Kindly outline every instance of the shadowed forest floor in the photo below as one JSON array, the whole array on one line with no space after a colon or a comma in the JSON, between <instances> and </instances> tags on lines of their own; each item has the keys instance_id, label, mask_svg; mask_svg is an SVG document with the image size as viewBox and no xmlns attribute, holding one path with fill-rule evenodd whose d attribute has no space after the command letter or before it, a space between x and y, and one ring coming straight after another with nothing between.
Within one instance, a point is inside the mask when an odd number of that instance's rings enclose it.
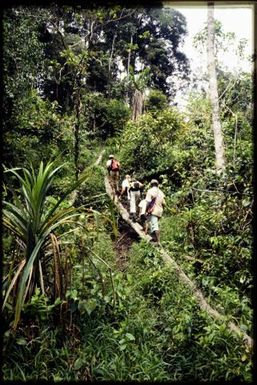
<instances>
[{"instance_id":1,"label":"shadowed forest floor","mask_svg":"<svg viewBox=\"0 0 257 385\"><path fill-rule=\"evenodd\" d=\"M119 234L118 238L114 243L114 248L116 252L117 259L116 260L118 269L122 271L126 271L127 266L128 262L128 256L129 250L130 250L133 243L134 242L139 240L139 237L127 223L121 219L119 221Z\"/></svg>"}]
</instances>

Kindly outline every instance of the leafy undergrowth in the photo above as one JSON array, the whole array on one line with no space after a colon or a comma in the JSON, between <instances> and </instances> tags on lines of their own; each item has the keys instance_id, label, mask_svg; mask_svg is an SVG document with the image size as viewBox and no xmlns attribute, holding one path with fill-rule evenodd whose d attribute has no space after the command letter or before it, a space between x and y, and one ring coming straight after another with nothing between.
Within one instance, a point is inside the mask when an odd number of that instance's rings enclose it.
<instances>
[{"instance_id":1,"label":"leafy undergrowth","mask_svg":"<svg viewBox=\"0 0 257 385\"><path fill-rule=\"evenodd\" d=\"M129 254L130 263L126 272L113 272L110 278L107 268L101 270L102 278L97 276L97 260L94 266L87 261L84 266L84 272L77 266L74 282L75 289L68 293L73 305L67 319L74 323L66 322L65 327L57 329L53 322L54 308L49 319L50 312L41 312L41 319L37 315L32 323L19 327L15 339L9 331L4 336L5 343L3 373L6 380L27 380L44 379L56 381L60 380L121 381L189 381L194 380L209 381L228 380L251 381L251 354L245 347L241 338L231 333L225 324L215 322L204 312L200 310L189 290L179 282L175 271L165 266L155 247L143 242L133 244ZM111 248L111 239L104 233L100 234L94 246L95 252L102 250L101 243L110 244L105 250L106 260L115 262L115 256ZM46 323L42 314L48 314L48 318ZM41 310L47 305L41 301ZM105 282L104 291L100 280ZM81 278L84 273L83 281L81 286Z\"/></svg>"},{"instance_id":2,"label":"leafy undergrowth","mask_svg":"<svg viewBox=\"0 0 257 385\"><path fill-rule=\"evenodd\" d=\"M182 191L179 191L182 197L175 194L171 200L172 216L166 216L161 221L163 245L164 247L202 291L210 304L240 327L242 331L252 335L252 320L253 314L251 301L253 284L253 278L251 272L251 259L252 231L246 219L250 202L249 198L242 199L222 193L214 198L206 196L193 205L185 204ZM226 212L228 204L230 209L230 214ZM231 211L235 217L232 222ZM184 192L186 199L189 192Z\"/></svg>"},{"instance_id":3,"label":"leafy undergrowth","mask_svg":"<svg viewBox=\"0 0 257 385\"><path fill-rule=\"evenodd\" d=\"M21 324L14 335L10 327L11 307L6 309L4 330L3 373L4 380L94 381L252 381L252 352L245 347L242 338L232 333L226 324L231 320L247 333L252 335L252 311L250 301L252 286L250 271L250 248L252 239L249 224L250 201L247 197L219 194L214 196L194 194L185 186L170 195L166 185L167 208L160 223L163 246L201 290L210 304L227 317L227 323L216 322L200 309L190 291L179 282L175 271L165 265L156 248L142 241L138 243L136 238L130 237L128 246L127 230L118 218L114 207L105 194L103 179L103 170L100 165L87 183L78 190L76 206L84 205L84 210L79 217L84 227L64 237L62 247L63 256L67 256L72 267L70 283L64 299L54 302L37 290L23 310ZM5 247L11 252L12 244L5 237ZM122 256L123 261L117 261L117 256ZM103 161L108 158L108 150Z\"/></svg>"},{"instance_id":4,"label":"leafy undergrowth","mask_svg":"<svg viewBox=\"0 0 257 385\"><path fill-rule=\"evenodd\" d=\"M216 152L211 120L212 109L208 94L200 84L208 80L201 71L192 78L182 113L174 104L174 96L184 95L190 67L185 54L177 49L186 31L186 19L173 9L140 7L132 12L121 7L86 10L66 7L58 9L54 6L36 9L28 7L7 8L3 18L4 56L4 181L3 291L2 328L4 336L3 347L3 376L5 380L92 381L224 381L251 381L251 352L244 346L242 338L230 332L226 324L231 320L248 334L252 336L252 312L251 299L253 288L251 249L252 244L253 192L252 90L251 72L231 71L218 62L217 81L221 128L224 138L225 172L220 174L215 164ZM226 322L216 322L200 310L191 292L179 282L175 271L165 266L156 248L135 238L119 219L115 206L106 194L104 182L106 161L112 153L121 163L120 182L127 173L143 182L145 194L152 179L158 179L167 203L160 224L162 245L201 290L209 303L225 316ZM60 169L54 173L56 177L38 178L40 162L49 163L53 158ZM217 25L216 44L221 37L223 50L228 43L236 49L236 38L223 33L221 25ZM128 76L121 78L119 61L126 63L128 58ZM237 52L243 59L247 42L238 42ZM183 80L178 94L176 76ZM24 179L19 178L19 166L23 169ZM144 68L136 68L140 61ZM102 153L102 160L96 163Z\"/></svg>"}]
</instances>

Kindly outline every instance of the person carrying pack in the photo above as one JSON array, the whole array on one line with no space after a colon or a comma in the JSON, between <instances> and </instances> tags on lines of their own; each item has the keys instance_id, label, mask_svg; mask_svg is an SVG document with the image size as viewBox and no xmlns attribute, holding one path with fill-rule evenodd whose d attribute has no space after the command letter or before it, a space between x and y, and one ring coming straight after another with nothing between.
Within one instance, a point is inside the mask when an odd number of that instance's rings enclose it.
<instances>
[{"instance_id":1,"label":"person carrying pack","mask_svg":"<svg viewBox=\"0 0 257 385\"><path fill-rule=\"evenodd\" d=\"M122 182L121 189L120 197L124 194L128 195L127 196L127 200L130 201L130 183L131 179L130 175L127 174Z\"/></svg>"},{"instance_id":2,"label":"person carrying pack","mask_svg":"<svg viewBox=\"0 0 257 385\"><path fill-rule=\"evenodd\" d=\"M147 204L147 202L144 196L141 201L140 200L138 207L139 205L139 221L143 228L145 234L147 234L148 228L148 216L146 210Z\"/></svg>"},{"instance_id":3,"label":"person carrying pack","mask_svg":"<svg viewBox=\"0 0 257 385\"><path fill-rule=\"evenodd\" d=\"M165 206L165 198L164 193L160 190L159 186L159 182L157 180L153 179L150 183L151 187L147 192L146 197L147 204L146 208L146 212L150 217L150 229L153 241L160 245L160 239L159 220L161 217L163 213L163 206Z\"/></svg>"},{"instance_id":4,"label":"person carrying pack","mask_svg":"<svg viewBox=\"0 0 257 385\"><path fill-rule=\"evenodd\" d=\"M116 195L119 189L119 178L120 164L118 160L111 154L106 164L106 167L108 172L110 183L112 188L115 192Z\"/></svg>"},{"instance_id":5,"label":"person carrying pack","mask_svg":"<svg viewBox=\"0 0 257 385\"><path fill-rule=\"evenodd\" d=\"M130 196L130 216L133 221L136 221L137 219L138 208L138 204L140 200L141 194L141 190L143 186L143 184L134 178L133 178L130 184L130 190L129 188Z\"/></svg>"}]
</instances>

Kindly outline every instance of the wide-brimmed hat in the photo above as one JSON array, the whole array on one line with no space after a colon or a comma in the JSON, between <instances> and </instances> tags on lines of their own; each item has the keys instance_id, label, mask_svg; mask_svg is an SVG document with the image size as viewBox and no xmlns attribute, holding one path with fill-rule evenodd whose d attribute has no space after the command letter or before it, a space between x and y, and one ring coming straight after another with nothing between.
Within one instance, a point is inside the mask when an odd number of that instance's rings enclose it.
<instances>
[{"instance_id":1,"label":"wide-brimmed hat","mask_svg":"<svg viewBox=\"0 0 257 385\"><path fill-rule=\"evenodd\" d=\"M108 158L114 158L114 155L112 154L108 156L110 157Z\"/></svg>"},{"instance_id":2,"label":"wide-brimmed hat","mask_svg":"<svg viewBox=\"0 0 257 385\"><path fill-rule=\"evenodd\" d=\"M159 183L156 179L152 179L150 183L150 185L155 185L153 184L159 185Z\"/></svg>"}]
</instances>

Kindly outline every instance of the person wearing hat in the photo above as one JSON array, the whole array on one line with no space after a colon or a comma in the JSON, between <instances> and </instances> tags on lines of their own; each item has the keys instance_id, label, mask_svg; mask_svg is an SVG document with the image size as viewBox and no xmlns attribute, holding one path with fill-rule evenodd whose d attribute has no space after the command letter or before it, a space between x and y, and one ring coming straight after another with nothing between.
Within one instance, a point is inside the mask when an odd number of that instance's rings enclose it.
<instances>
[{"instance_id":1,"label":"person wearing hat","mask_svg":"<svg viewBox=\"0 0 257 385\"><path fill-rule=\"evenodd\" d=\"M112 188L117 194L119 187L118 188L119 181L119 176L120 164L117 159L116 160L113 154L109 155L109 158L106 164L106 167L108 172L110 183L112 187Z\"/></svg>"},{"instance_id":2,"label":"person wearing hat","mask_svg":"<svg viewBox=\"0 0 257 385\"><path fill-rule=\"evenodd\" d=\"M151 188L147 191L146 196L146 200L147 204L146 211L150 217L150 228L151 234L153 241L160 245L160 237L159 220L161 217L163 213L163 208L165 205L165 196L164 194L159 187L159 182L155 179L154 179L150 181Z\"/></svg>"}]
</instances>

